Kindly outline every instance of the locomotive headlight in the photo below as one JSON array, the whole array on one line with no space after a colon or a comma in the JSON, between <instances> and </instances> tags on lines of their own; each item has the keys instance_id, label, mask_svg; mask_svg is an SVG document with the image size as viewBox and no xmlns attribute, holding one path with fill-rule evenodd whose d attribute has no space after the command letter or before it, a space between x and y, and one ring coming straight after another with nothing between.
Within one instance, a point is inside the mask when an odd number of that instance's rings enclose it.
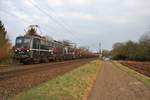
<instances>
[{"instance_id":1,"label":"locomotive headlight","mask_svg":"<svg viewBox=\"0 0 150 100\"><path fill-rule=\"evenodd\" d=\"M27 50L28 53L30 50Z\"/></svg>"}]
</instances>

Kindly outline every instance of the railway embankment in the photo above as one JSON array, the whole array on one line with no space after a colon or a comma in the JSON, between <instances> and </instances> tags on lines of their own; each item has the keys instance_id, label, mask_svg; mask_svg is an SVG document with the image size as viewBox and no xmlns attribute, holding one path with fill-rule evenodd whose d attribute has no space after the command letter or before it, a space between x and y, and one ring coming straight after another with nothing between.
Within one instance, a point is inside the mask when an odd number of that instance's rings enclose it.
<instances>
[{"instance_id":1,"label":"railway embankment","mask_svg":"<svg viewBox=\"0 0 150 100\"><path fill-rule=\"evenodd\" d=\"M37 86L41 84L57 77L57 76L61 76L77 68L94 60L95 59L79 59L77 60L65 61L61 62L45 63L41 64L23 65L17 65L15 69L7 70L0 72L0 100L5 100L9 97L11 97L19 93Z\"/></svg>"},{"instance_id":2,"label":"railway embankment","mask_svg":"<svg viewBox=\"0 0 150 100\"><path fill-rule=\"evenodd\" d=\"M42 84L32 88L29 90L22 92L15 96L9 99L12 100L30 100L34 99L39 100L37 99L50 100L48 99L55 100L85 100L89 94L89 92L90 92L94 82L95 82L97 73L98 72L100 68L100 64L101 64L99 60L94 60L96 61L93 61L83 65L72 71L63 75L64 76L59 76L53 79L48 81L49 82L42 83Z\"/></svg>"}]
</instances>

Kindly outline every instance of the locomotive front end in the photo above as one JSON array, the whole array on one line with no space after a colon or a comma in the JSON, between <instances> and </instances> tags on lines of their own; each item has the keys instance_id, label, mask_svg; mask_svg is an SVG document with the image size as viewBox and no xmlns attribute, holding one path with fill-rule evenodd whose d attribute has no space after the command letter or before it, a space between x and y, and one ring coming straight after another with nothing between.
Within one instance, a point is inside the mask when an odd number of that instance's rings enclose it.
<instances>
[{"instance_id":1,"label":"locomotive front end","mask_svg":"<svg viewBox=\"0 0 150 100\"><path fill-rule=\"evenodd\" d=\"M23 63L27 62L30 58L30 52L31 54L30 50L31 38L30 37L20 36L16 38L15 51L15 59L19 60L22 64Z\"/></svg>"}]
</instances>

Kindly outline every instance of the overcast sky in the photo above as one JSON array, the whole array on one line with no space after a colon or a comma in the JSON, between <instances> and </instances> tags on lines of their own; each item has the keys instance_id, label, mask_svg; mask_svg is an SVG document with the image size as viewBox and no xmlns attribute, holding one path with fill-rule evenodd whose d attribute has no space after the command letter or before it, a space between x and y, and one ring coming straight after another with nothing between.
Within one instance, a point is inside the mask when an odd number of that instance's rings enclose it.
<instances>
[{"instance_id":1,"label":"overcast sky","mask_svg":"<svg viewBox=\"0 0 150 100\"><path fill-rule=\"evenodd\" d=\"M0 0L0 19L4 24L8 32L9 38L13 44L17 35L24 35L24 30L28 25L33 24L38 24L43 32L42 35L48 35L54 38L54 39L61 40L65 39L70 40L77 43L77 45L90 47L90 50L97 51L99 42L101 42L104 49L111 49L113 44L117 42L121 42L129 40L137 41L142 34L146 32L150 29L150 0ZM42 9L45 13L41 12Z\"/></svg>"}]
</instances>

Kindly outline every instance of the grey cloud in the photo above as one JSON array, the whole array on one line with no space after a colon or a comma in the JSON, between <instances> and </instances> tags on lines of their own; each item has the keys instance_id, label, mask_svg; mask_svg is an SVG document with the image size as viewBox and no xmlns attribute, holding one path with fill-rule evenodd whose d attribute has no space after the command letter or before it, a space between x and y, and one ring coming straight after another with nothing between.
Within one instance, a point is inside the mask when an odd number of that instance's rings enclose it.
<instances>
[{"instance_id":1,"label":"grey cloud","mask_svg":"<svg viewBox=\"0 0 150 100\"><path fill-rule=\"evenodd\" d=\"M130 39L133 40L137 41L142 34L146 31L147 31L150 25L150 1L148 0L87 0L53 0L47 0L43 1L37 0L32 0L38 2L40 7L41 8L47 11L50 15L54 17L60 22L61 22L61 20L68 25L69 25L69 29L74 30L73 35L72 33L68 33L65 29L58 25L47 16L39 11L39 10L29 4L24 0L0 0L0 2L2 5L0 8L0 17L1 19L7 27L8 29L9 36L12 37L11 40L14 41L15 37L23 33L23 30L27 25L32 24L38 24L40 25L44 35L47 34L57 39L66 39L71 40L78 43L80 45L85 45L91 47L91 50L97 50L99 41L100 42L102 42L103 48L110 49L113 43L121 41L126 41ZM16 18L2 12L2 10L7 10L19 17L20 17L20 19ZM27 20L27 23L25 24L20 20L22 19ZM56 3L56 5L54 5L50 4L50 1L53 2L52 1ZM50 8L54 8L54 12L50 9Z\"/></svg>"}]
</instances>

